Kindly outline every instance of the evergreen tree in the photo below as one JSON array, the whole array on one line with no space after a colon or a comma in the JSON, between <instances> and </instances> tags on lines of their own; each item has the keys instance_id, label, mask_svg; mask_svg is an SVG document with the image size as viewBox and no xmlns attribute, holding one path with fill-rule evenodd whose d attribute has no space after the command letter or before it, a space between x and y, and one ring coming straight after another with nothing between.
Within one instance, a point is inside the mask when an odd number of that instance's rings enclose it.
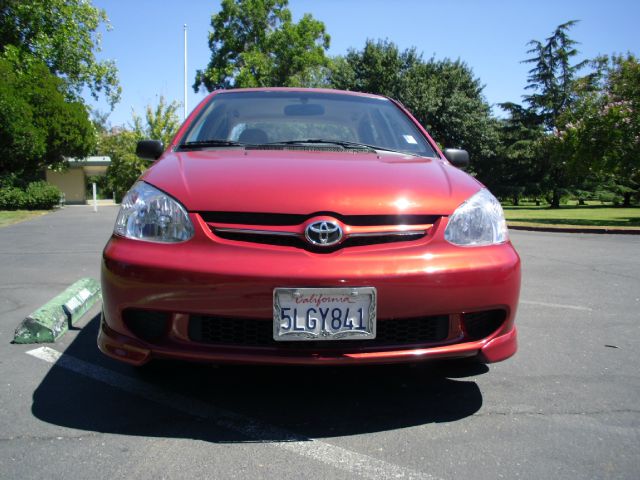
<instances>
[{"instance_id":1,"label":"evergreen tree","mask_svg":"<svg viewBox=\"0 0 640 480\"><path fill-rule=\"evenodd\" d=\"M525 102L529 105L529 109L537 114L544 125L548 130L552 130L556 125L557 119L570 105L574 97L574 83L578 73L588 62L587 60L572 64L572 60L579 52L576 47L577 43L569 37L568 32L578 21L572 20L558 26L550 37L543 43L537 40L530 41L528 45L532 47L526 52L534 56L523 61L534 65L529 71L527 89L534 92L524 97Z\"/></svg>"},{"instance_id":2,"label":"evergreen tree","mask_svg":"<svg viewBox=\"0 0 640 480\"><path fill-rule=\"evenodd\" d=\"M540 124L538 115L526 108L514 103L508 102L499 106L508 113L508 117L499 121L499 140L497 157L489 167L486 183L493 193L502 198L510 198L514 205L519 205L520 197L524 195L536 198L538 203L543 191L542 185L545 176L538 155L538 143L544 130Z\"/></svg>"},{"instance_id":3,"label":"evergreen tree","mask_svg":"<svg viewBox=\"0 0 640 480\"><path fill-rule=\"evenodd\" d=\"M578 21L572 20L558 26L544 42L533 40L529 42L530 49L526 52L532 55L523 62L534 65L529 71L528 82L525 88L533 92L523 97L527 107L511 104L504 104L511 117L507 123L519 125L526 141L524 145L520 139L510 139L513 143L505 145L503 162L514 162L513 158L510 154L526 152L527 156L526 162L536 162L535 166L531 163L531 168L536 174L540 189L549 191L551 208L559 208L561 195L569 189L578 185L583 181L588 169L578 164L581 160L573 155L565 134L566 112L570 111L576 99L576 86L590 77L577 78L578 72L586 65L587 61L573 63L574 58L580 53L576 48L577 42L570 38L568 32ZM511 171L520 170L520 165L513 165ZM508 142L510 137L502 136Z\"/></svg>"}]
</instances>

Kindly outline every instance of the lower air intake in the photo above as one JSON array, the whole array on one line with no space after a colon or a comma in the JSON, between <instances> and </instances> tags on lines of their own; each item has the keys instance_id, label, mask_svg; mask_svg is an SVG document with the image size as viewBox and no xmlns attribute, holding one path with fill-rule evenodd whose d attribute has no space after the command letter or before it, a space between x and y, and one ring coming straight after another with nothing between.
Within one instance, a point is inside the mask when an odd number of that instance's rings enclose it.
<instances>
[{"instance_id":1,"label":"lower air intake","mask_svg":"<svg viewBox=\"0 0 640 480\"><path fill-rule=\"evenodd\" d=\"M397 319L378 321L376 338L368 340L347 340L331 342L321 341L298 341L276 342L273 338L273 324L271 320L266 320L220 317L191 315L189 325L189 336L192 341L211 344L231 346L292 348L305 349L311 348L318 349L345 348L345 346L360 347L370 347L416 345L432 343L442 341L448 337L449 327L449 317L446 315L405 319Z\"/></svg>"}]
</instances>

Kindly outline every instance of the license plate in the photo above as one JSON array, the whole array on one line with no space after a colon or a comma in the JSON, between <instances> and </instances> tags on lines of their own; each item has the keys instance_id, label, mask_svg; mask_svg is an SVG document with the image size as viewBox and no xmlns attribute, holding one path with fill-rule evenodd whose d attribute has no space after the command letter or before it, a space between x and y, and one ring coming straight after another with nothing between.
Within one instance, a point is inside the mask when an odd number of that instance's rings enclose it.
<instances>
[{"instance_id":1,"label":"license plate","mask_svg":"<svg viewBox=\"0 0 640 480\"><path fill-rule=\"evenodd\" d=\"M273 335L275 341L297 341L363 339L374 339L376 335L376 289L372 287L357 287L353 288L274 288L274 324Z\"/></svg>"}]
</instances>

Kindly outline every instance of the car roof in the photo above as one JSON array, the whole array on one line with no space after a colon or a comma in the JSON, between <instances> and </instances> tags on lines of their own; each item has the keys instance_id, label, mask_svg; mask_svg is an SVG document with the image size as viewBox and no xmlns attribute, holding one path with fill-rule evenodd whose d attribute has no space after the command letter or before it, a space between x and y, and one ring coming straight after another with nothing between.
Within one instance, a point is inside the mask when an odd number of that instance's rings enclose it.
<instances>
[{"instance_id":1,"label":"car roof","mask_svg":"<svg viewBox=\"0 0 640 480\"><path fill-rule=\"evenodd\" d=\"M211 95L216 95L228 93L255 92L268 92L272 91L287 92L313 92L318 93L339 94L380 99L389 99L387 96L361 92L324 88L314 88L292 87L258 87L256 88L243 88L221 89L211 92Z\"/></svg>"}]
</instances>

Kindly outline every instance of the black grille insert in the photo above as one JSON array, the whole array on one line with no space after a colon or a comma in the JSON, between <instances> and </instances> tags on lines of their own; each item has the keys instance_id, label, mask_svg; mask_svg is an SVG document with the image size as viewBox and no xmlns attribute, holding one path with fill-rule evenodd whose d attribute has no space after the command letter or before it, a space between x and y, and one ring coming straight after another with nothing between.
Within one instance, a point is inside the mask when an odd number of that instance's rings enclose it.
<instances>
[{"instance_id":1,"label":"black grille insert","mask_svg":"<svg viewBox=\"0 0 640 480\"><path fill-rule=\"evenodd\" d=\"M256 347L276 347L286 349L320 349L324 350L337 349L342 349L346 347L379 347L428 344L445 340L448 336L449 328L449 317L445 315L438 316L378 321L376 338L369 340L313 341L276 342L273 338L273 324L271 320L265 320L191 315L189 325L189 338L196 342L229 346Z\"/></svg>"}]
</instances>

